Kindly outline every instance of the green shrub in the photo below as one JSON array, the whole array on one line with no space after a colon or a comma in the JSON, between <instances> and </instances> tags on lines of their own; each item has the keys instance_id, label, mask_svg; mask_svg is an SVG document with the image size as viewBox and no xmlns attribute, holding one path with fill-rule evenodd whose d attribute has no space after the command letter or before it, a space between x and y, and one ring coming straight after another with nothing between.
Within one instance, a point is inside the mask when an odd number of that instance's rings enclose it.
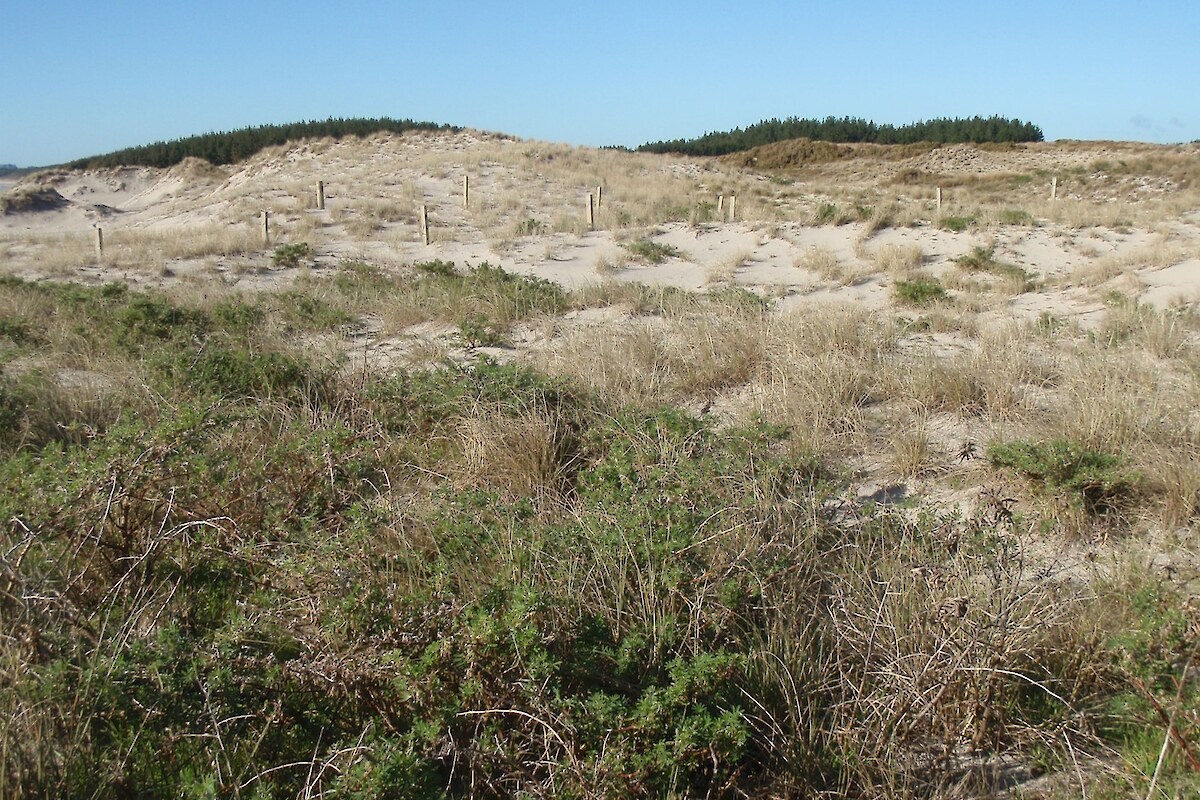
<instances>
[{"instance_id":1,"label":"green shrub","mask_svg":"<svg viewBox=\"0 0 1200 800\"><path fill-rule=\"evenodd\" d=\"M508 341L487 320L483 315L473 315L460 321L458 327L460 337L464 345L469 348L484 347L496 347L505 345Z\"/></svg>"},{"instance_id":2,"label":"green shrub","mask_svg":"<svg viewBox=\"0 0 1200 800\"><path fill-rule=\"evenodd\" d=\"M271 256L272 261L276 266L281 267L293 268L299 266L301 260L310 254L310 246L306 243L295 243L278 246Z\"/></svg>"},{"instance_id":3,"label":"green shrub","mask_svg":"<svg viewBox=\"0 0 1200 800\"><path fill-rule=\"evenodd\" d=\"M444 278L455 278L456 274L454 262L449 262L438 259L414 264L413 267L420 273L438 276Z\"/></svg>"},{"instance_id":4,"label":"green shrub","mask_svg":"<svg viewBox=\"0 0 1200 800\"><path fill-rule=\"evenodd\" d=\"M898 300L909 305L923 307L949 300L949 296L943 285L935 278L915 278L911 280L900 280L895 283L894 292Z\"/></svg>"},{"instance_id":5,"label":"green shrub","mask_svg":"<svg viewBox=\"0 0 1200 800\"><path fill-rule=\"evenodd\" d=\"M1021 226L1029 225L1033 223L1033 217L1029 212L1019 209L1004 209L1001 214L1001 222L1006 225Z\"/></svg>"},{"instance_id":6,"label":"green shrub","mask_svg":"<svg viewBox=\"0 0 1200 800\"><path fill-rule=\"evenodd\" d=\"M1101 513L1118 507L1138 490L1142 480L1140 474L1126 466L1124 459L1119 455L1095 450L1066 439L1056 439L1046 442L1015 441L994 443L988 446L988 457L993 466L1008 468L1020 473L1044 491L1062 495L1091 513Z\"/></svg>"},{"instance_id":7,"label":"green shrub","mask_svg":"<svg viewBox=\"0 0 1200 800\"><path fill-rule=\"evenodd\" d=\"M958 233L961 233L976 223L976 215L969 216L950 215L942 217L939 221L939 225L942 229Z\"/></svg>"},{"instance_id":8,"label":"green shrub","mask_svg":"<svg viewBox=\"0 0 1200 800\"><path fill-rule=\"evenodd\" d=\"M516 232L518 236L535 236L544 233L546 229L546 225L541 221L531 217L518 224Z\"/></svg>"},{"instance_id":9,"label":"green shrub","mask_svg":"<svg viewBox=\"0 0 1200 800\"><path fill-rule=\"evenodd\" d=\"M975 246L970 253L953 259L956 264L966 269L976 271L991 271L996 266L995 251L994 247Z\"/></svg>"},{"instance_id":10,"label":"green shrub","mask_svg":"<svg viewBox=\"0 0 1200 800\"><path fill-rule=\"evenodd\" d=\"M648 263L659 264L670 258L677 258L681 255L679 250L672 246L648 240L624 244L624 246L632 255Z\"/></svg>"},{"instance_id":11,"label":"green shrub","mask_svg":"<svg viewBox=\"0 0 1200 800\"><path fill-rule=\"evenodd\" d=\"M1029 291L1035 286L1030 274L1017 265L1000 261L995 256L995 247L975 246L970 253L953 259L956 264L966 270L990 273L1011 282L1014 293Z\"/></svg>"},{"instance_id":12,"label":"green shrub","mask_svg":"<svg viewBox=\"0 0 1200 800\"><path fill-rule=\"evenodd\" d=\"M315 370L298 357L278 352L259 352L239 343L211 340L198 351L184 350L163 352L152 361L171 387L181 387L195 393L233 399L257 397L266 400L298 400L315 396L330 377Z\"/></svg>"}]
</instances>

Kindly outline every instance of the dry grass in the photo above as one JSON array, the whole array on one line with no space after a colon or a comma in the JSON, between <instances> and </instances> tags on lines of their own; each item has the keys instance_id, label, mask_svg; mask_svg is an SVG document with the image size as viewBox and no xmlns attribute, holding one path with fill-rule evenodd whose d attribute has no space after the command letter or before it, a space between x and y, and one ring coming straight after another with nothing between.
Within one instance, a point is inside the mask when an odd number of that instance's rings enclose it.
<instances>
[{"instance_id":1,"label":"dry grass","mask_svg":"<svg viewBox=\"0 0 1200 800\"><path fill-rule=\"evenodd\" d=\"M611 327L590 327L570 332L550 349L536 358L540 366L553 374L564 375L620 403L655 403L678 402L697 395L703 396L746 384L759 373L766 360L764 323L737 316L697 313L691 313L665 318L629 321L616 330Z\"/></svg>"},{"instance_id":2,"label":"dry grass","mask_svg":"<svg viewBox=\"0 0 1200 800\"><path fill-rule=\"evenodd\" d=\"M920 478L937 471L944 454L939 452L931 435L930 428L930 415L927 409L918 408L915 412L893 426L894 431L891 435L892 463L898 475L904 478Z\"/></svg>"},{"instance_id":3,"label":"dry grass","mask_svg":"<svg viewBox=\"0 0 1200 800\"><path fill-rule=\"evenodd\" d=\"M818 274L826 281L839 285L845 284L846 271L834 251L826 247L812 246L796 259L795 266Z\"/></svg>"},{"instance_id":4,"label":"dry grass","mask_svg":"<svg viewBox=\"0 0 1200 800\"><path fill-rule=\"evenodd\" d=\"M1071 280L1085 286L1094 287L1111 281L1122 276L1128 276L1141 269L1166 267L1180 262L1193 255L1194 251L1169 240L1165 237L1160 237L1154 244L1132 251L1101 258L1080 268L1071 276Z\"/></svg>"},{"instance_id":5,"label":"dry grass","mask_svg":"<svg viewBox=\"0 0 1200 800\"><path fill-rule=\"evenodd\" d=\"M728 284L733 282L739 270L753 260L753 253L749 251L740 251L726 257L717 263L709 264L705 269L706 282L709 286L724 284Z\"/></svg>"},{"instance_id":6,"label":"dry grass","mask_svg":"<svg viewBox=\"0 0 1200 800\"><path fill-rule=\"evenodd\" d=\"M543 409L513 417L481 410L481 414L463 419L460 429L463 457L460 469L462 479L470 485L481 486L501 491L513 498L557 498L567 486L573 468L574 448L573 435L565 423Z\"/></svg>"},{"instance_id":7,"label":"dry grass","mask_svg":"<svg viewBox=\"0 0 1200 800\"><path fill-rule=\"evenodd\" d=\"M925 256L922 247L918 244L887 244L879 246L871 257L881 270L896 278L902 278L907 276L924 262Z\"/></svg>"}]
</instances>

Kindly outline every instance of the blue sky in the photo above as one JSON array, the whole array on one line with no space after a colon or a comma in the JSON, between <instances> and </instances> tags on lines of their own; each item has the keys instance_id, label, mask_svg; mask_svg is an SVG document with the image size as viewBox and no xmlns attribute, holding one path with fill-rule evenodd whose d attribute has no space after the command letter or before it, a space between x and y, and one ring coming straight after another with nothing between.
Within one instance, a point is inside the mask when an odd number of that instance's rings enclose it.
<instances>
[{"instance_id":1,"label":"blue sky","mask_svg":"<svg viewBox=\"0 0 1200 800\"><path fill-rule=\"evenodd\" d=\"M826 0L822 3L658 2L438 2L191 0L84 2L0 0L0 163L42 165L211 130L339 116L388 116L449 123L572 144L634 144L744 126L769 117L857 116L897 124L934 117L1000 114L1039 124L1049 139L1128 139L1163 142L1200 140L1200 3L1175 0L1076 3L1016 0L1001 3Z\"/></svg>"}]
</instances>

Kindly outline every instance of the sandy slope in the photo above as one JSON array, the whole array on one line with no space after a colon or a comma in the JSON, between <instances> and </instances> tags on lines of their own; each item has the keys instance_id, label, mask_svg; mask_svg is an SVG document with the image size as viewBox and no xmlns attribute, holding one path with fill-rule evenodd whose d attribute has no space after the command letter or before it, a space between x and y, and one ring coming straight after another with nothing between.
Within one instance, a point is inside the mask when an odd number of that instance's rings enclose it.
<instances>
[{"instance_id":1,"label":"sandy slope","mask_svg":"<svg viewBox=\"0 0 1200 800\"><path fill-rule=\"evenodd\" d=\"M928 274L950 273L954 259L979 246L994 247L998 258L1026 269L1043 287L1007 302L1009 310L1023 317L1049 311L1088 322L1105 290L1105 282L1080 289L1080 276L1106 263L1122 262L1120 289L1159 306L1199 295L1200 223L1173 207L1140 224L1119 219L1116 227L1099 224L1133 204L1130 193L1193 199L1170 175L1086 180L1063 178L1056 210L1045 199L1045 175L1102 166L1115 158L1152 158L1170 149L1111 143L1040 144L999 152L958 144L900 161L864 158L819 165L772 180L721 162L580 150L477 133L385 136L365 141L320 141L273 149L229 169L189 161L171 169L129 168L96 172L49 172L25 178L7 197L30 185L51 186L67 201L61 209L0 216L0 270L33 276L94 277L96 264L85 239L96 224L110 235L140 231L173 235L198 226L240 237L258 251L258 213L267 208L273 213L276 241L310 241L320 264L353 257L392 265L435 257L460 263L488 262L576 286L598 281L597 263L608 260L612 278L695 289L730 282L780 296L809 295L882 306L890 302L892 278L877 269L872 257L887 245L919 247ZM907 169L945 183L1025 174L1030 180L1013 186L999 204L1029 209L1030 224L975 226L958 234L938 227L929 185L893 185L894 177ZM871 232L867 222L813 226L812 208L857 193L868 203L905 203L906 225ZM625 222L639 203L651 207L666 195L685 208L707 203L713 215L721 188L741 194L737 222L668 222L647 208L641 225ZM620 242L647 237L677 249L679 255L654 266L625 258ZM943 214L969 213L996 191L967 184L947 188ZM858 277L844 284L799 266L813 250L833 255L842 271ZM236 262L216 251L170 265L176 276L200 269L231 271ZM584 229L584 198L597 184L605 187L596 232ZM417 221L421 204L427 205L434 242L420 244ZM313 187L318 179L326 181L327 210L314 210ZM1070 207L1080 222L1058 222L1048 213ZM462 175L471 175L471 206L462 207ZM62 259L63 236L77 248L76 264ZM53 239L60 256L49 260L38 239ZM1175 251L1165 264L1155 248ZM251 252L240 258L261 261L263 254ZM534 229L518 230L526 220L537 221Z\"/></svg>"}]
</instances>

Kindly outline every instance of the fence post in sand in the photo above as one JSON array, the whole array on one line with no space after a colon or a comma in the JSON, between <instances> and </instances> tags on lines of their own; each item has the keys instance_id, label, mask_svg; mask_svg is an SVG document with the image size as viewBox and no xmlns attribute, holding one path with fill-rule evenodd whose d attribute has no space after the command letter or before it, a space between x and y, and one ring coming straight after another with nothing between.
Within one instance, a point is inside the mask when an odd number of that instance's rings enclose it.
<instances>
[{"instance_id":1,"label":"fence post in sand","mask_svg":"<svg viewBox=\"0 0 1200 800\"><path fill-rule=\"evenodd\" d=\"M1057 177L1052 177L1051 181L1050 198L1053 201L1057 199L1057 189L1058 181Z\"/></svg>"},{"instance_id":2,"label":"fence post in sand","mask_svg":"<svg viewBox=\"0 0 1200 800\"><path fill-rule=\"evenodd\" d=\"M594 216L595 196L589 192L587 196L587 225L590 230L594 230Z\"/></svg>"},{"instance_id":3,"label":"fence post in sand","mask_svg":"<svg viewBox=\"0 0 1200 800\"><path fill-rule=\"evenodd\" d=\"M469 175L464 175L463 179L462 198L464 207L468 207L469 203Z\"/></svg>"},{"instance_id":4,"label":"fence post in sand","mask_svg":"<svg viewBox=\"0 0 1200 800\"><path fill-rule=\"evenodd\" d=\"M596 207L599 208L602 206L602 186L599 184L596 188Z\"/></svg>"},{"instance_id":5,"label":"fence post in sand","mask_svg":"<svg viewBox=\"0 0 1200 800\"><path fill-rule=\"evenodd\" d=\"M427 247L430 243L430 234L428 220L428 213L426 204L421 206L420 222L421 232L423 242Z\"/></svg>"},{"instance_id":6,"label":"fence post in sand","mask_svg":"<svg viewBox=\"0 0 1200 800\"><path fill-rule=\"evenodd\" d=\"M940 213L942 209L942 191L941 187L936 187L936 210Z\"/></svg>"},{"instance_id":7,"label":"fence post in sand","mask_svg":"<svg viewBox=\"0 0 1200 800\"><path fill-rule=\"evenodd\" d=\"M264 247L269 247L270 245L269 211L264 210L261 215L262 223L262 229L263 243Z\"/></svg>"},{"instance_id":8,"label":"fence post in sand","mask_svg":"<svg viewBox=\"0 0 1200 800\"><path fill-rule=\"evenodd\" d=\"M723 219L724 211L724 195L719 193L718 197L717 210L717 216Z\"/></svg>"},{"instance_id":9,"label":"fence post in sand","mask_svg":"<svg viewBox=\"0 0 1200 800\"><path fill-rule=\"evenodd\" d=\"M103 233L101 227L97 226L95 229L95 248L97 260L102 261L104 256Z\"/></svg>"},{"instance_id":10,"label":"fence post in sand","mask_svg":"<svg viewBox=\"0 0 1200 800\"><path fill-rule=\"evenodd\" d=\"M318 210L325 210L325 186L323 181L318 181L316 193L317 207Z\"/></svg>"},{"instance_id":11,"label":"fence post in sand","mask_svg":"<svg viewBox=\"0 0 1200 800\"><path fill-rule=\"evenodd\" d=\"M736 194L730 194L729 222L734 222L736 218Z\"/></svg>"}]
</instances>

